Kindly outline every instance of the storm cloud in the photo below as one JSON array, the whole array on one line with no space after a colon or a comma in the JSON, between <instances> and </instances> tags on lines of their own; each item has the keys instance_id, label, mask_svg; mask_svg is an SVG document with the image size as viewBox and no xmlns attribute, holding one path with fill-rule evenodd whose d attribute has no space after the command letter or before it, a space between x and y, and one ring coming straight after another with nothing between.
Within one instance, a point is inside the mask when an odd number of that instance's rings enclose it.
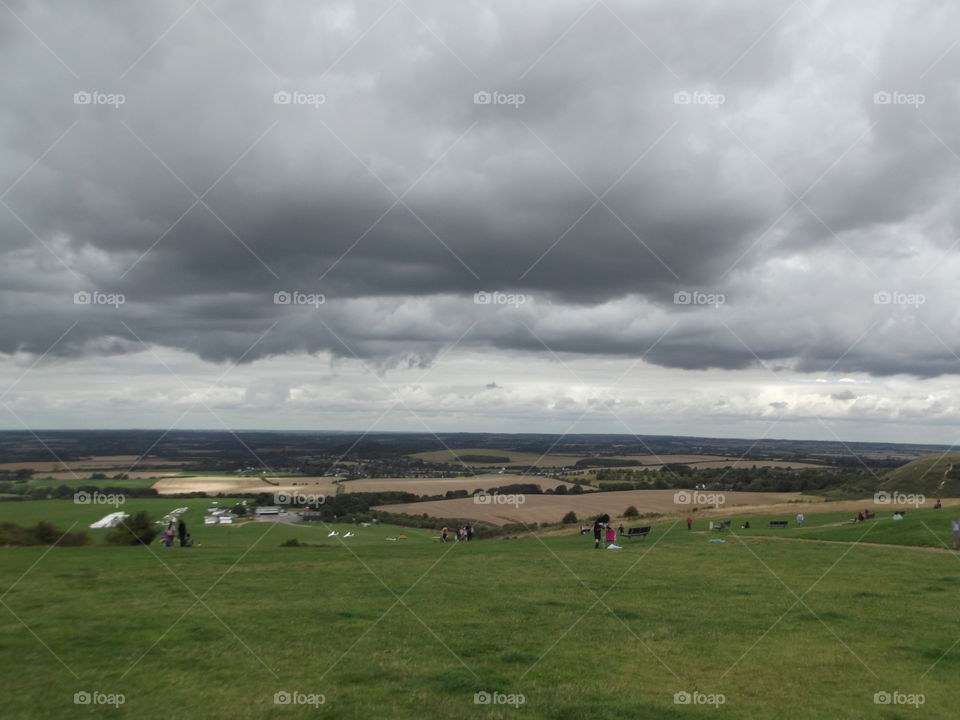
<instances>
[{"instance_id":1,"label":"storm cloud","mask_svg":"<svg viewBox=\"0 0 960 720\"><path fill-rule=\"evenodd\" d=\"M960 371L956 278L960 269L956 186L960 177L959 8L945 1L925 4L738 1L711 5L689 2L298 2L7 2L0 10L0 88L0 354L65 360L138 354L159 346L220 364L306 354L366 359L378 367L427 367L454 345L499 357L618 357L676 369L935 377ZM855 396L833 394L838 405L854 405Z\"/></svg>"}]
</instances>

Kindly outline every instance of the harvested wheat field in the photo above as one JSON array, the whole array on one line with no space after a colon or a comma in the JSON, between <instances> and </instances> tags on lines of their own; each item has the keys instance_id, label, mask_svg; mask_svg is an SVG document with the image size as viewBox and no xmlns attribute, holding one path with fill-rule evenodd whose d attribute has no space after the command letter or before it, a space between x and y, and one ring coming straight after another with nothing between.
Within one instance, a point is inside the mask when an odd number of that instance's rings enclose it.
<instances>
[{"instance_id":1,"label":"harvested wheat field","mask_svg":"<svg viewBox=\"0 0 960 720\"><path fill-rule=\"evenodd\" d=\"M201 492L211 495L224 494L250 493L254 494L263 492L292 494L297 493L331 495L336 493L335 477L288 477L272 479L269 483L258 477L195 476L162 478L151 486L161 495Z\"/></svg>"},{"instance_id":2,"label":"harvested wheat field","mask_svg":"<svg viewBox=\"0 0 960 720\"><path fill-rule=\"evenodd\" d=\"M692 504L678 504L675 500L676 490L632 490L626 491L586 493L581 495L522 495L522 502L516 505L499 502L497 497L489 498L489 502L482 503L470 498L378 506L376 509L394 513L420 514L425 513L438 517L468 519L498 525L514 522L537 523L559 522L566 513L573 511L582 519L604 513L619 517L632 504L640 513L685 514L698 506L700 513L709 508L710 493L698 492ZM823 497L791 493L723 492L723 510L742 514L753 508L789 503L791 508L810 507L809 503L822 503ZM500 496L500 500L507 500L511 496Z\"/></svg>"}]
</instances>

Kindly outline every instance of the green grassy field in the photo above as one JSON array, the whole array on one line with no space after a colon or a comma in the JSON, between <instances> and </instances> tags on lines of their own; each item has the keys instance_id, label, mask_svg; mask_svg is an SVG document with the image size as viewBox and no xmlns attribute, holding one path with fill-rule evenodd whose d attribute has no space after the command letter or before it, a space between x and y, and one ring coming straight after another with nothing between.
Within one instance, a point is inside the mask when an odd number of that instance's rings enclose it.
<instances>
[{"instance_id":1,"label":"green grassy field","mask_svg":"<svg viewBox=\"0 0 960 720\"><path fill-rule=\"evenodd\" d=\"M575 534L442 545L426 530L337 525L358 535L347 540L327 538L328 527L255 523L234 527L204 527L198 522L209 500L129 500L123 510L150 509L156 516L181 505L199 548L0 548L0 641L5 718L119 717L276 718L587 718L598 714L621 718L953 718L959 701L960 631L955 621L960 559L950 554L863 545L776 541L766 535L844 540L849 528L880 543L924 522L939 532L947 517L907 513L905 523L823 527L842 518L807 514L807 528L770 531L751 518L752 531L690 532L675 522L657 522L649 539L628 542L622 551L593 550L592 538ZM52 501L0 504L0 520L88 524L112 509ZM123 694L120 707L74 705L75 692ZM875 692L924 694L922 707L874 704ZM523 704L474 704L476 692L523 696ZM725 701L720 705L675 703L676 693L697 693ZM275 704L276 693L301 693L295 698L324 704ZM281 548L280 543L292 537L317 547ZM385 541L402 532L408 540ZM103 532L88 531L100 543Z\"/></svg>"}]
</instances>

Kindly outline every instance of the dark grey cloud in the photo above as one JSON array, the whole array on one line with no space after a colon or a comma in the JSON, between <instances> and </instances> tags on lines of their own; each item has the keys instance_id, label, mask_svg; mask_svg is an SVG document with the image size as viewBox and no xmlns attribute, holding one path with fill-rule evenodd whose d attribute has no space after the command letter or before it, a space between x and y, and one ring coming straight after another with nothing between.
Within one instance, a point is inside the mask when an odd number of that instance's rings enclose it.
<instances>
[{"instance_id":1,"label":"dark grey cloud","mask_svg":"<svg viewBox=\"0 0 960 720\"><path fill-rule=\"evenodd\" d=\"M428 363L454 341L498 351L622 355L683 369L767 367L805 372L938 375L958 372L953 268L957 258L954 190L960 169L956 86L960 50L950 51L960 11L943 2L934 17L889 4L812 5L743 0L707 8L663 2L599 4L569 30L584 6L536 2L514 8L484 2L465 7L439 3L305 3L178 3L12 3L1 26L0 191L12 185L0 209L0 352L42 354L76 321L52 357L134 352L145 343L175 347L219 363L304 352L374 359L379 366ZM94 290L126 297L120 307L74 306L73 292ZM74 105L74 92L123 93L122 106ZM279 291L324 294L318 308L273 304ZM474 104L481 90L523 94L519 107ZM281 91L324 95L317 105L275 105L274 94ZM877 292L924 293L923 305L876 303ZM473 303L478 290L524 297L520 306ZM680 292L723 295L719 307L676 303Z\"/></svg>"}]
</instances>

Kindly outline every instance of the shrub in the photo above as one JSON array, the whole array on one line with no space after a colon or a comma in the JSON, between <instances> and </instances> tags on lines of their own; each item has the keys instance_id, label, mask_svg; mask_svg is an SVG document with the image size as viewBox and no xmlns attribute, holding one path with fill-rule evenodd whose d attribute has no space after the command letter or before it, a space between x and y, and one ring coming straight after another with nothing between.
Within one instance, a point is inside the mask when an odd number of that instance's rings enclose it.
<instances>
[{"instance_id":1,"label":"shrub","mask_svg":"<svg viewBox=\"0 0 960 720\"><path fill-rule=\"evenodd\" d=\"M154 524L150 515L145 511L141 511L125 519L108 534L105 540L106 544L114 546L149 545L156 537L160 531Z\"/></svg>"},{"instance_id":2,"label":"shrub","mask_svg":"<svg viewBox=\"0 0 960 720\"><path fill-rule=\"evenodd\" d=\"M562 522L564 524L569 524L578 522L578 517L574 511L570 511L563 517Z\"/></svg>"},{"instance_id":3,"label":"shrub","mask_svg":"<svg viewBox=\"0 0 960 720\"><path fill-rule=\"evenodd\" d=\"M34 546L38 545L81 546L89 544L89 539L85 532L79 531L66 533L50 524L42 521L33 527L22 527L12 523L0 523L0 546Z\"/></svg>"},{"instance_id":4,"label":"shrub","mask_svg":"<svg viewBox=\"0 0 960 720\"><path fill-rule=\"evenodd\" d=\"M632 518L639 517L639 511L635 506L631 505L625 511L623 516Z\"/></svg>"}]
</instances>

